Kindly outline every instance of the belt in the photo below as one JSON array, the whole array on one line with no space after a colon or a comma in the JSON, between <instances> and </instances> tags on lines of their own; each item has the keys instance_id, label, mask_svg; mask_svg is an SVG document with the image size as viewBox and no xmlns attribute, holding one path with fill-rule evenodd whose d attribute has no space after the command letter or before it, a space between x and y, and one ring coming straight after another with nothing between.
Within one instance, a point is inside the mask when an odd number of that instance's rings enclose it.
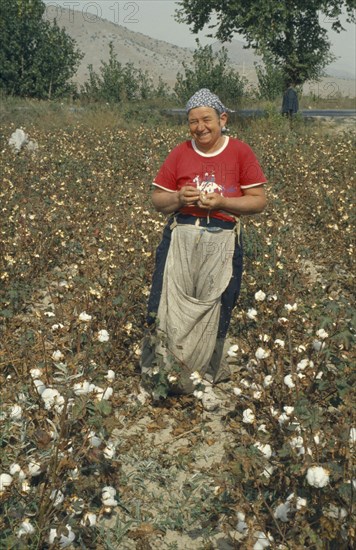
<instances>
[{"instance_id":1,"label":"belt","mask_svg":"<svg viewBox=\"0 0 356 550\"><path fill-rule=\"evenodd\" d=\"M178 224L184 224L195 225L199 227L215 227L223 229L234 229L235 225L235 222L231 221L222 220L217 218L211 217L209 218L209 222L207 217L199 217L191 215L179 214L170 219L169 222L174 222L174 218Z\"/></svg>"}]
</instances>

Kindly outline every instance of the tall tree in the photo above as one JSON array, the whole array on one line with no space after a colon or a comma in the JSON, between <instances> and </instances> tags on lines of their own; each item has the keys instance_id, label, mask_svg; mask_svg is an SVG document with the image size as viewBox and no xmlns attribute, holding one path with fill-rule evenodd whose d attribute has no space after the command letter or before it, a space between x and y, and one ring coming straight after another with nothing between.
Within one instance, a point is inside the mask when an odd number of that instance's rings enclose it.
<instances>
[{"instance_id":1,"label":"tall tree","mask_svg":"<svg viewBox=\"0 0 356 550\"><path fill-rule=\"evenodd\" d=\"M243 35L247 42L247 46L255 48L260 54L272 57L276 65L282 69L286 79L300 85L310 79L316 79L322 74L322 70L333 58L330 53L330 43L327 36L327 31L322 25L326 23L337 32L344 30L340 20L343 9L347 15L347 21L356 21L355 12L356 0L180 0L177 13L177 20L189 24L194 34L207 27L211 29L210 36L214 36L222 42L229 41L235 32ZM216 23L211 23L211 19L216 19Z\"/></svg>"},{"instance_id":2,"label":"tall tree","mask_svg":"<svg viewBox=\"0 0 356 550\"><path fill-rule=\"evenodd\" d=\"M217 52L213 52L212 45L201 46L197 39L197 47L193 54L193 65L183 62L184 74L178 73L174 91L181 102L186 102L192 94L200 88L208 88L213 92L220 96L222 100L235 107L243 95L246 79L229 67L229 61L226 47Z\"/></svg>"},{"instance_id":3,"label":"tall tree","mask_svg":"<svg viewBox=\"0 0 356 550\"><path fill-rule=\"evenodd\" d=\"M0 0L0 88L5 94L41 98L39 99L57 97L69 92L72 88L69 80L75 73L82 55L75 47L75 41L64 32L56 23L52 24L43 20L45 5L41 0Z\"/></svg>"}]
</instances>

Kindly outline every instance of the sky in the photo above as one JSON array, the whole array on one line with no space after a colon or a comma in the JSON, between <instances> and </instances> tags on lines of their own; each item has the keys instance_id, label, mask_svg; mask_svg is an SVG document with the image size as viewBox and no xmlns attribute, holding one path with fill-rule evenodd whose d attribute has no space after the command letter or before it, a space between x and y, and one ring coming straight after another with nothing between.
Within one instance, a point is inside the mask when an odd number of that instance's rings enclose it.
<instances>
[{"instance_id":1,"label":"sky","mask_svg":"<svg viewBox=\"0 0 356 550\"><path fill-rule=\"evenodd\" d=\"M174 20L174 12L178 6L177 2L170 0L82 0L44 0L46 4L58 7L59 15L61 5L76 12L80 12L80 16L89 21L93 18L100 17L124 26L135 32L140 32L153 38L163 40L182 47L195 47L197 36L203 45L215 41L205 37L207 30L197 35L192 34L186 24L178 23ZM330 29L329 38L332 44L331 52L338 58L331 66L355 75L356 63L355 51L356 47L356 25L344 23L346 31L339 34L331 31L331 22L324 18L323 25L326 29ZM243 41L243 37L236 34L234 38ZM60 15L57 20L60 26ZM74 17L79 15L72 13Z\"/></svg>"}]
</instances>

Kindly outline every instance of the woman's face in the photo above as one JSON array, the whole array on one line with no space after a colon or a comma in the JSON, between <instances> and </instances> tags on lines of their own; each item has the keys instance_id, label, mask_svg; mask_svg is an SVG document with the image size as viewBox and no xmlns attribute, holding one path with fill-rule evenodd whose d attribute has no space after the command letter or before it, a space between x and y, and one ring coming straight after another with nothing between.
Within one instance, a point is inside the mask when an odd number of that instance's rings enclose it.
<instances>
[{"instance_id":1,"label":"woman's face","mask_svg":"<svg viewBox=\"0 0 356 550\"><path fill-rule=\"evenodd\" d=\"M191 135L199 149L204 152L212 152L220 147L219 141L222 135L222 129L225 125L227 120L227 116L225 112L219 116L215 109L208 107L196 107L198 108L191 109L188 114L188 121Z\"/></svg>"}]
</instances>

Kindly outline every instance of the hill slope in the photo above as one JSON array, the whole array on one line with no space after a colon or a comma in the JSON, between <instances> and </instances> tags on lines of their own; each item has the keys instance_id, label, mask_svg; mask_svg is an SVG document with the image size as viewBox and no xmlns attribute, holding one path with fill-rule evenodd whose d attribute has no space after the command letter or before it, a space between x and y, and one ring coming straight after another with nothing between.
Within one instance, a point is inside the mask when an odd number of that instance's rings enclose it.
<instances>
[{"instance_id":1,"label":"hill slope","mask_svg":"<svg viewBox=\"0 0 356 550\"><path fill-rule=\"evenodd\" d=\"M48 6L44 16L51 21L56 18L60 27L64 27L66 31L77 43L84 56L74 80L81 86L88 78L88 65L91 64L97 73L102 60L107 61L109 57L109 42L113 43L114 50L120 62L124 64L131 61L137 68L148 71L156 84L160 76L170 87L174 85L177 73L183 71L182 63L192 61L192 50L174 45L165 41L155 39L138 32L131 31L125 27L95 16L91 19L85 18L81 12L71 10L58 6ZM348 75L335 69L336 73L323 79L319 84L306 85L304 89L326 98L330 96L330 92L355 97L355 81L352 75ZM233 40L226 46L232 67L247 78L252 84L256 83L256 75L254 67L254 63L260 59L252 50L244 48L243 41ZM221 46L220 42L215 42L212 50L217 51Z\"/></svg>"}]
</instances>

